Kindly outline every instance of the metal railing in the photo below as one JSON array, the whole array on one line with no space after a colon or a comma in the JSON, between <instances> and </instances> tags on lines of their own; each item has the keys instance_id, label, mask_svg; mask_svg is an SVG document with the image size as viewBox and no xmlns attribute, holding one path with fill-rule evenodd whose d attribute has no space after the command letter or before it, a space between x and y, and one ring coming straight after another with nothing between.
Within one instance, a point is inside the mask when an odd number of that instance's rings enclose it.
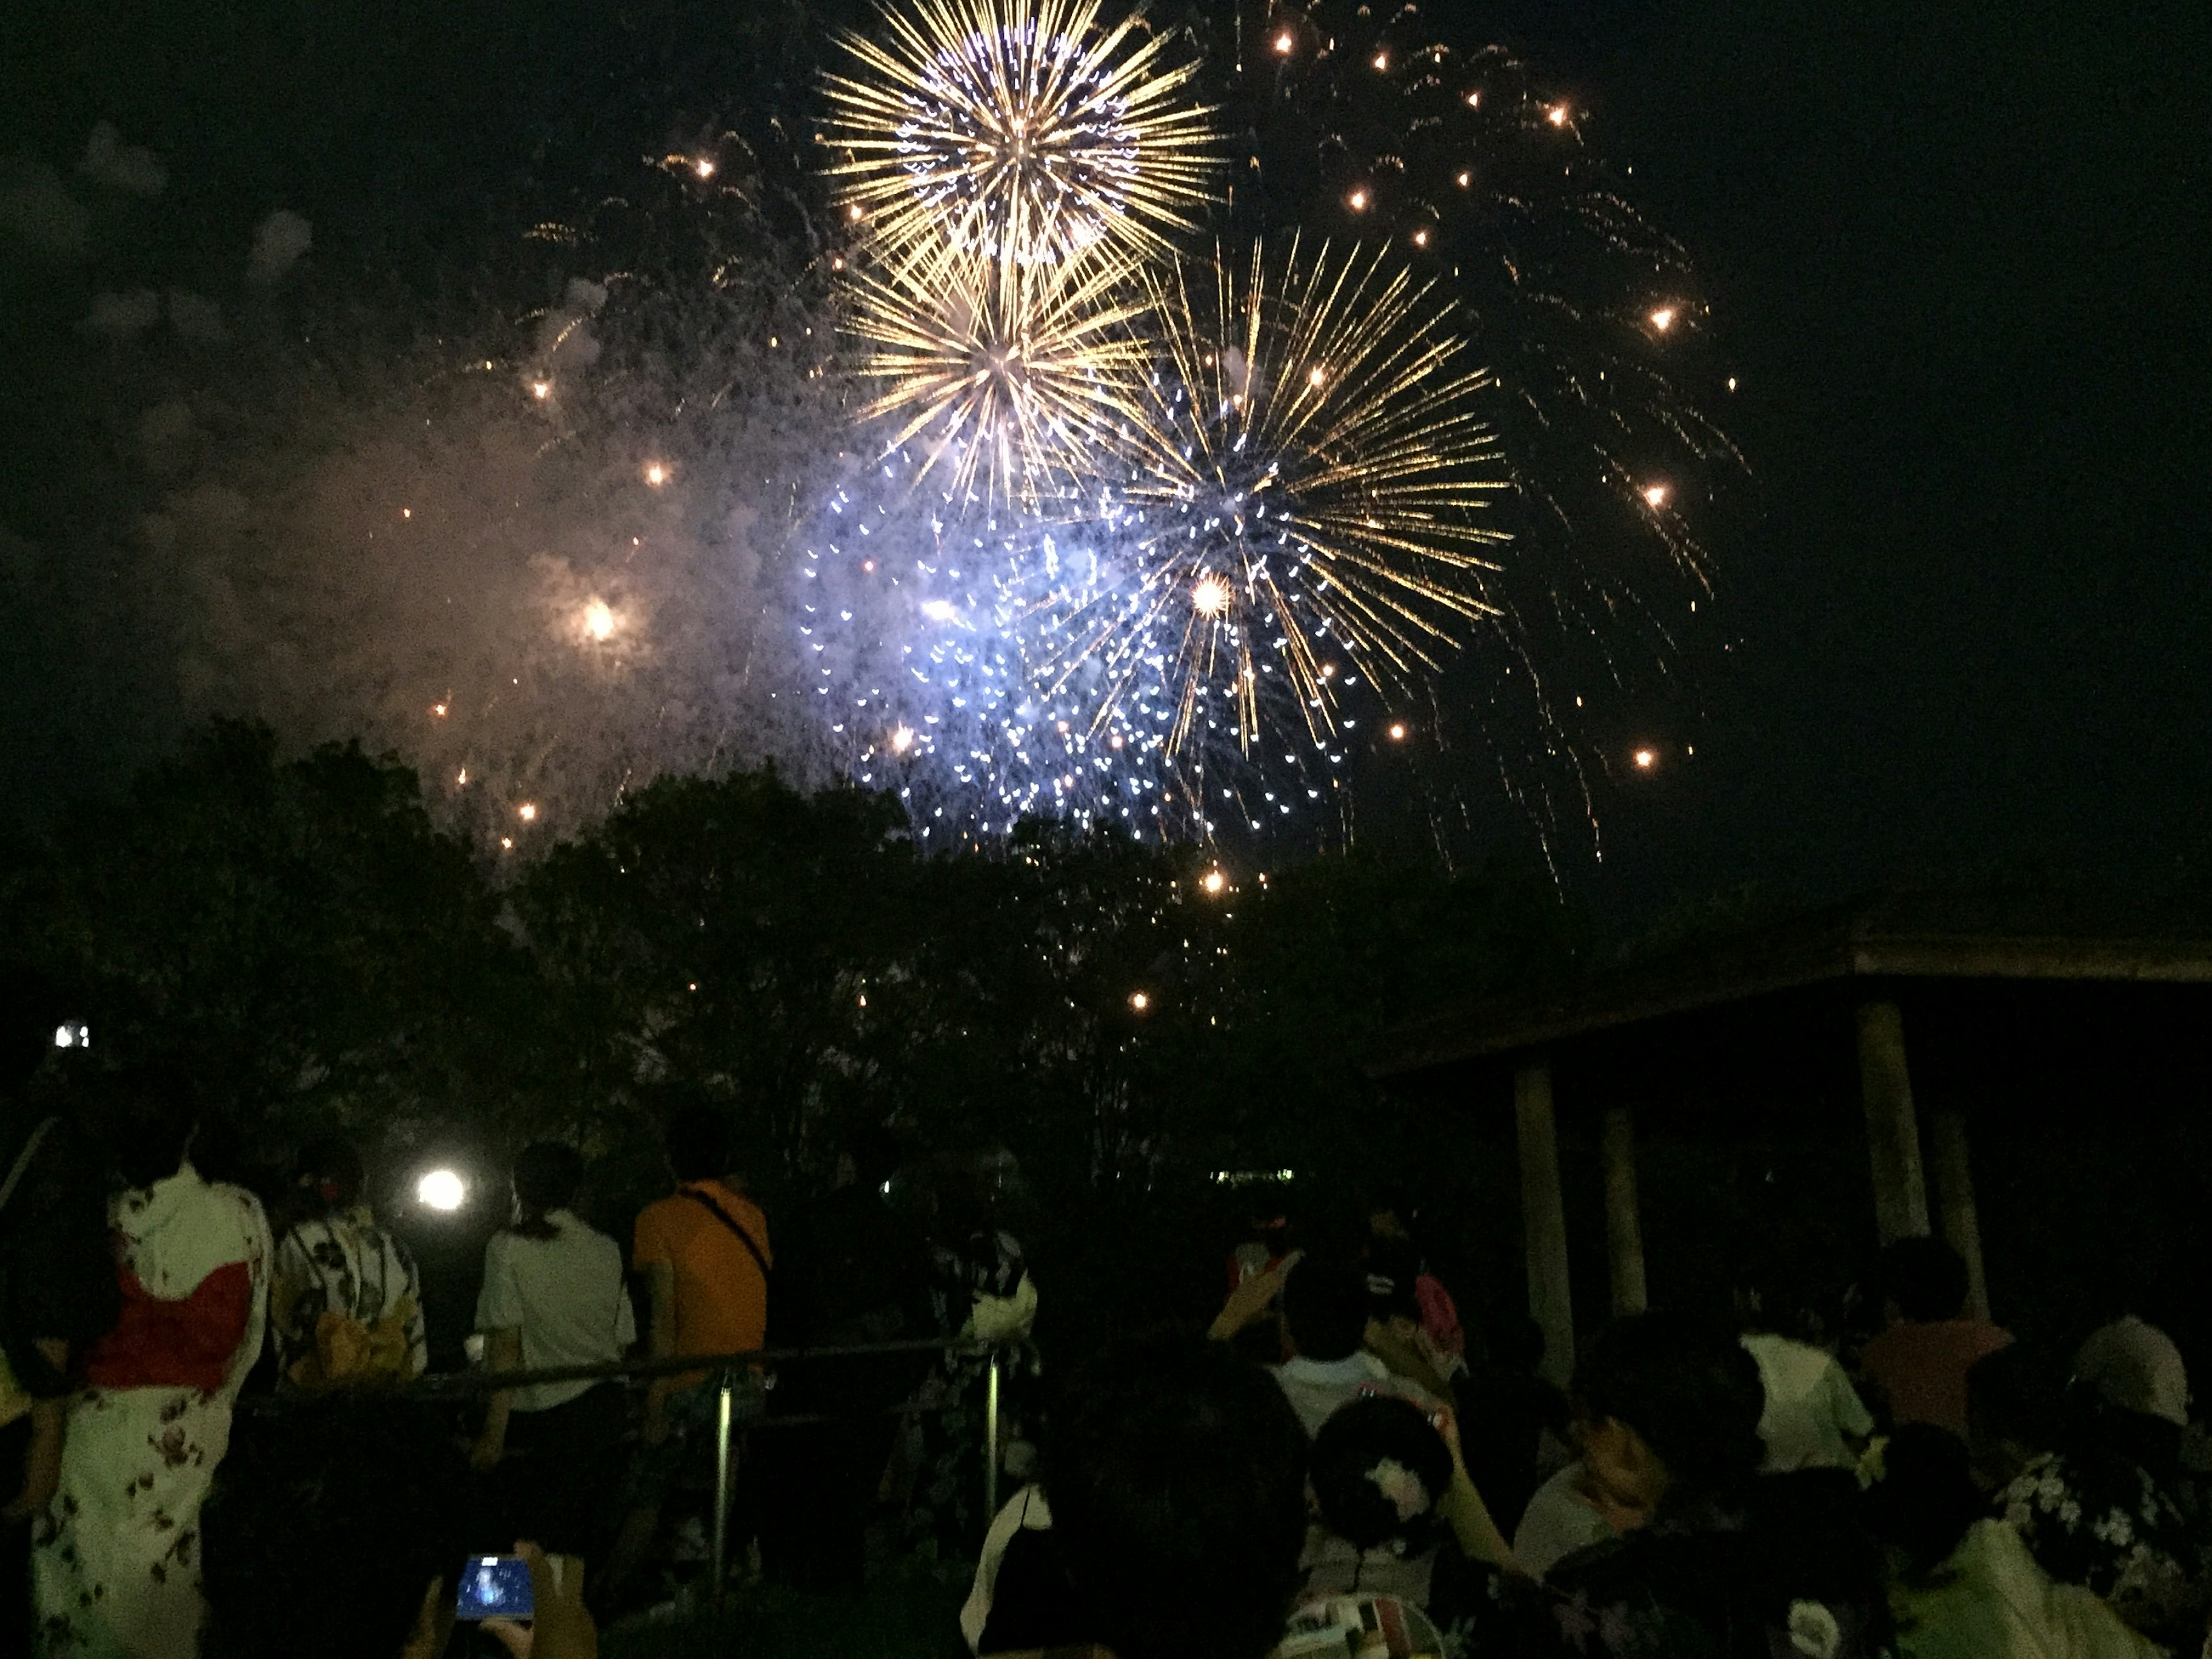
<instances>
[{"instance_id":1,"label":"metal railing","mask_svg":"<svg viewBox=\"0 0 2212 1659\"><path fill-rule=\"evenodd\" d=\"M713 1529L711 1552L712 1595L718 1607L725 1595L728 1567L728 1528L733 1475L734 1398L738 1373L781 1364L928 1353L986 1360L982 1450L985 1527L998 1513L1002 1371L1007 1355L1019 1349L1021 1343L915 1338L898 1341L801 1348L762 1348L721 1354L691 1355L501 1371L475 1370L428 1375L412 1380L399 1392L429 1399L464 1399L529 1385L580 1381L635 1381L697 1372L712 1374L717 1391ZM749 1430L864 1420L849 1414L798 1413L781 1417L765 1416L747 1425ZM908 1417L931 1410L908 1401L875 1415Z\"/></svg>"}]
</instances>

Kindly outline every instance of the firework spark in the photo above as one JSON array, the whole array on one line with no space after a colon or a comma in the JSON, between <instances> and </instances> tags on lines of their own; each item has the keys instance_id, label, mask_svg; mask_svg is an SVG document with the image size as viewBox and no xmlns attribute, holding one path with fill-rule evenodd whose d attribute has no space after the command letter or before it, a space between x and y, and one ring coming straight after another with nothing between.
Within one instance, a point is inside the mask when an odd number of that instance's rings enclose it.
<instances>
[{"instance_id":1,"label":"firework spark","mask_svg":"<svg viewBox=\"0 0 2212 1659\"><path fill-rule=\"evenodd\" d=\"M862 411L863 418L897 423L884 445L887 451L918 440L928 452L924 471L945 463L959 495L981 482L988 495L1034 500L1105 431L1132 416L1143 351L1129 326L1139 313L1126 262L1099 254L1061 266L1010 264L951 248L883 269L852 272L847 331L869 343L858 372L883 388Z\"/></svg>"},{"instance_id":2,"label":"firework spark","mask_svg":"<svg viewBox=\"0 0 2212 1659\"><path fill-rule=\"evenodd\" d=\"M1189 94L1198 60L1175 60L1172 36L1152 30L1140 12L1109 27L1099 21L1100 0L926 0L913 8L884 11L882 38L844 37L859 72L824 77L831 112L825 140L843 158L830 169L850 221L870 223L881 247L901 256L943 244L1012 264L1059 263L1103 246L1161 253L1174 234L1188 228L1219 165L1208 116Z\"/></svg>"}]
</instances>

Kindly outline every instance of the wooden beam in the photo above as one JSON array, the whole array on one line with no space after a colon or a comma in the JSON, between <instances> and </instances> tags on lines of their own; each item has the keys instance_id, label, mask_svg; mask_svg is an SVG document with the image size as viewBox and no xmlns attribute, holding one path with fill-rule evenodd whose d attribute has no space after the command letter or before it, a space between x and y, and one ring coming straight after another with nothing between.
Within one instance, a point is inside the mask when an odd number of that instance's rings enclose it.
<instances>
[{"instance_id":1,"label":"wooden beam","mask_svg":"<svg viewBox=\"0 0 2212 1659\"><path fill-rule=\"evenodd\" d=\"M1567 1237L1548 1058L1539 1056L1523 1062L1515 1072L1515 1098L1530 1312L1544 1334L1543 1375L1563 1389L1571 1381L1575 1357Z\"/></svg>"},{"instance_id":2,"label":"wooden beam","mask_svg":"<svg viewBox=\"0 0 2212 1659\"><path fill-rule=\"evenodd\" d=\"M1933 1157L1943 1237L1966 1263L1969 1279L1969 1311L1985 1322L1990 1315L1964 1113L1952 1108L1934 1112L1930 1124Z\"/></svg>"},{"instance_id":3,"label":"wooden beam","mask_svg":"<svg viewBox=\"0 0 2212 1659\"><path fill-rule=\"evenodd\" d=\"M1601 1143L1613 1312L1616 1316L1644 1311L1648 1306L1644 1254L1641 1233L1632 1114L1628 1107L1614 1107L1603 1112Z\"/></svg>"},{"instance_id":4,"label":"wooden beam","mask_svg":"<svg viewBox=\"0 0 2212 1659\"><path fill-rule=\"evenodd\" d=\"M1878 1236L1882 1243L1929 1232L1928 1208L1917 1120L1906 1060L1900 1011L1893 1000L1863 1002L1856 1010L1858 1060L1867 1125Z\"/></svg>"}]
</instances>

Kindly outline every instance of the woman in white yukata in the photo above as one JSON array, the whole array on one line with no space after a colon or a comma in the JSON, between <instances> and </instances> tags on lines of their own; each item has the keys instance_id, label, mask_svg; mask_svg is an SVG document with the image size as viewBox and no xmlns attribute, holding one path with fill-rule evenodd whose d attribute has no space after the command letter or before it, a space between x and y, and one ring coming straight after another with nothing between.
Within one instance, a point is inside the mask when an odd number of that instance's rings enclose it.
<instances>
[{"instance_id":1,"label":"woman in white yukata","mask_svg":"<svg viewBox=\"0 0 2212 1659\"><path fill-rule=\"evenodd\" d=\"M41 1652L106 1659L193 1659L202 1620L199 1510L214 1473L228 1449L234 1397L262 1348L270 1244L260 1203L245 1189L202 1178L186 1158L194 1122L189 1081L173 1070L148 1068L128 1074L115 1143L127 1188L110 1200L111 1227L124 1305L117 1328L86 1354L84 1389L70 1400L59 1486L52 1506L55 1531L33 1552L33 1585Z\"/></svg>"}]
</instances>

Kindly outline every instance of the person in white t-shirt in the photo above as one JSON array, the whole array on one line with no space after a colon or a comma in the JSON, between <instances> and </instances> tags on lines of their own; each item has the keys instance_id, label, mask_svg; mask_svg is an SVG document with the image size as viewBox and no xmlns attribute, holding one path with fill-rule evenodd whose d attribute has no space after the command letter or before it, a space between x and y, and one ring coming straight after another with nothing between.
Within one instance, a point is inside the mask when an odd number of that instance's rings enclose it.
<instances>
[{"instance_id":1,"label":"person in white t-shirt","mask_svg":"<svg viewBox=\"0 0 2212 1659\"><path fill-rule=\"evenodd\" d=\"M584 1174L581 1157L566 1144L540 1141L523 1149L514 1167L515 1222L488 1242L475 1327L487 1337L487 1360L493 1371L602 1364L622 1358L638 1338L619 1243L582 1222L569 1209ZM625 1415L623 1389L617 1379L576 1379L526 1385L494 1393L471 1461L480 1470L498 1469L514 1531L557 1552L604 1559L604 1521L612 1511Z\"/></svg>"},{"instance_id":2,"label":"person in white t-shirt","mask_svg":"<svg viewBox=\"0 0 2212 1659\"><path fill-rule=\"evenodd\" d=\"M1784 1334L1796 1322L1795 1301L1780 1288L1765 1286L1739 1296L1742 1345L1758 1364L1765 1399L1759 1431L1766 1448L1765 1473L1785 1473L1810 1468L1855 1468L1874 1425L1872 1416L1838 1364L1826 1350Z\"/></svg>"}]
</instances>

